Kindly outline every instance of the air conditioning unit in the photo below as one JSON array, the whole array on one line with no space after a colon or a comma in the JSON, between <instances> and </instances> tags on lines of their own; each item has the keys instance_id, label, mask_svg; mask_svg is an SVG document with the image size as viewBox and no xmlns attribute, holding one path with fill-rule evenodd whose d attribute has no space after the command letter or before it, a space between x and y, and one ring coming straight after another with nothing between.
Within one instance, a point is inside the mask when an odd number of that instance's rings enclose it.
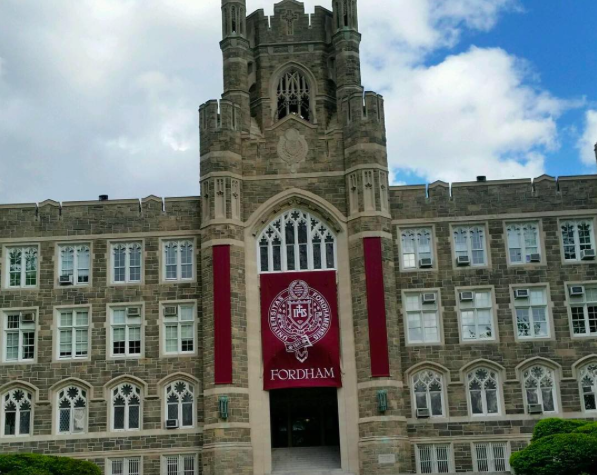
<instances>
[{"instance_id":1,"label":"air conditioning unit","mask_svg":"<svg viewBox=\"0 0 597 475\"><path fill-rule=\"evenodd\" d=\"M529 404L528 407L528 414L534 415L543 413L543 409L542 405L538 404Z\"/></svg>"},{"instance_id":2,"label":"air conditioning unit","mask_svg":"<svg viewBox=\"0 0 597 475\"><path fill-rule=\"evenodd\" d=\"M423 419L430 418L430 410L428 409L417 409L416 412L416 417L419 419Z\"/></svg>"},{"instance_id":3,"label":"air conditioning unit","mask_svg":"<svg viewBox=\"0 0 597 475\"><path fill-rule=\"evenodd\" d=\"M462 267L469 266L471 265L471 261L469 256L458 256L456 260L456 265Z\"/></svg>"},{"instance_id":4,"label":"air conditioning unit","mask_svg":"<svg viewBox=\"0 0 597 475\"><path fill-rule=\"evenodd\" d=\"M33 312L25 312L21 314L21 322L24 323L34 323L35 321L35 313Z\"/></svg>"},{"instance_id":5,"label":"air conditioning unit","mask_svg":"<svg viewBox=\"0 0 597 475\"><path fill-rule=\"evenodd\" d=\"M460 293L460 301L463 302L472 302L474 299L474 292L469 291L465 291Z\"/></svg>"},{"instance_id":6,"label":"air conditioning unit","mask_svg":"<svg viewBox=\"0 0 597 475\"><path fill-rule=\"evenodd\" d=\"M431 258L423 258L419 260L419 267L422 268L432 268L433 266L433 259Z\"/></svg>"},{"instance_id":7,"label":"air conditioning unit","mask_svg":"<svg viewBox=\"0 0 597 475\"><path fill-rule=\"evenodd\" d=\"M437 299L437 295L434 293L424 293L422 296L422 300L423 304L429 304L436 303Z\"/></svg>"},{"instance_id":8,"label":"air conditioning unit","mask_svg":"<svg viewBox=\"0 0 597 475\"><path fill-rule=\"evenodd\" d=\"M576 297L583 296L585 293L584 287L582 286L571 286L569 289L569 293L571 297Z\"/></svg>"},{"instance_id":9,"label":"air conditioning unit","mask_svg":"<svg viewBox=\"0 0 597 475\"><path fill-rule=\"evenodd\" d=\"M518 299L528 299L530 295L530 291L527 289L515 289L514 294L515 292L515 298Z\"/></svg>"},{"instance_id":10,"label":"air conditioning unit","mask_svg":"<svg viewBox=\"0 0 597 475\"><path fill-rule=\"evenodd\" d=\"M167 317L176 317L178 314L178 310L177 306L165 306L164 309L164 316Z\"/></svg>"},{"instance_id":11,"label":"air conditioning unit","mask_svg":"<svg viewBox=\"0 0 597 475\"><path fill-rule=\"evenodd\" d=\"M127 316L130 317L141 317L140 308L136 307L129 307L131 308L127 308Z\"/></svg>"},{"instance_id":12,"label":"air conditioning unit","mask_svg":"<svg viewBox=\"0 0 597 475\"><path fill-rule=\"evenodd\" d=\"M530 263L540 263L541 261L541 254L535 253L537 254L531 254L529 258Z\"/></svg>"},{"instance_id":13,"label":"air conditioning unit","mask_svg":"<svg viewBox=\"0 0 597 475\"><path fill-rule=\"evenodd\" d=\"M179 421L175 419L168 419L166 422L166 429L178 429L179 425Z\"/></svg>"},{"instance_id":14,"label":"air conditioning unit","mask_svg":"<svg viewBox=\"0 0 597 475\"><path fill-rule=\"evenodd\" d=\"M70 285L74 284L73 283L73 276L71 275L61 275L59 278L59 284L63 286Z\"/></svg>"},{"instance_id":15,"label":"air conditioning unit","mask_svg":"<svg viewBox=\"0 0 597 475\"><path fill-rule=\"evenodd\" d=\"M586 261L591 260L595 260L596 256L596 252L595 249L586 249L581 251L581 260Z\"/></svg>"}]
</instances>

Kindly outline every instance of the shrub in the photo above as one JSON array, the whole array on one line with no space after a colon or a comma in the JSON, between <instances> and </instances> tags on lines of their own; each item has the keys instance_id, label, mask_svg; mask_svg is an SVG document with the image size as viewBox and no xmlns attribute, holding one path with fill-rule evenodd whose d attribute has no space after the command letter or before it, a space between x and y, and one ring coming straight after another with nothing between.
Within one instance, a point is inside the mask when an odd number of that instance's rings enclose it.
<instances>
[{"instance_id":1,"label":"shrub","mask_svg":"<svg viewBox=\"0 0 597 475\"><path fill-rule=\"evenodd\" d=\"M587 421L573 420L567 420L554 418L550 418L539 421L535 427L533 434L532 442L538 441L540 439L549 436L559 434L568 434L573 432L577 429L587 424Z\"/></svg>"},{"instance_id":2,"label":"shrub","mask_svg":"<svg viewBox=\"0 0 597 475\"><path fill-rule=\"evenodd\" d=\"M597 422L589 422L591 423L586 423L574 431L576 433L580 433L588 435L595 437L597 437Z\"/></svg>"},{"instance_id":3,"label":"shrub","mask_svg":"<svg viewBox=\"0 0 597 475\"><path fill-rule=\"evenodd\" d=\"M61 457L48 456L36 454L13 454L11 455L0 455L0 475L102 475L99 467L90 462Z\"/></svg>"}]
</instances>

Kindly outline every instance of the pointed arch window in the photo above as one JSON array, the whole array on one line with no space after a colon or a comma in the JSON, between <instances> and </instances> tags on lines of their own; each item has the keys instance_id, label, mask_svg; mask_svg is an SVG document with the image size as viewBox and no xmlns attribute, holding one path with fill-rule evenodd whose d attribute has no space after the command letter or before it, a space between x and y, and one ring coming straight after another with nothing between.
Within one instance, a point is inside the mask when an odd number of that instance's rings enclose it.
<instances>
[{"instance_id":1,"label":"pointed arch window","mask_svg":"<svg viewBox=\"0 0 597 475\"><path fill-rule=\"evenodd\" d=\"M292 114L296 115L307 121L311 121L311 87L305 75L296 69L291 69L281 76L278 82L277 89L277 119L279 120Z\"/></svg>"},{"instance_id":2,"label":"pointed arch window","mask_svg":"<svg viewBox=\"0 0 597 475\"><path fill-rule=\"evenodd\" d=\"M139 283L142 279L142 245L138 242L130 243L117 243L112 246L112 282L117 284L122 283Z\"/></svg>"},{"instance_id":3,"label":"pointed arch window","mask_svg":"<svg viewBox=\"0 0 597 475\"><path fill-rule=\"evenodd\" d=\"M87 245L75 245L60 246L60 260L59 277L70 277L70 284L75 285L89 285L90 269L90 247Z\"/></svg>"},{"instance_id":4,"label":"pointed arch window","mask_svg":"<svg viewBox=\"0 0 597 475\"><path fill-rule=\"evenodd\" d=\"M6 392L2 398L2 431L1 435L9 437L14 436L26 436L31 434L32 416L32 393L28 390L20 388L16 388Z\"/></svg>"},{"instance_id":5,"label":"pointed arch window","mask_svg":"<svg viewBox=\"0 0 597 475\"><path fill-rule=\"evenodd\" d=\"M267 226L258 239L261 272L278 272L312 270L329 270L336 269L336 236L321 220L310 213L296 209L292 209L277 218Z\"/></svg>"},{"instance_id":6,"label":"pointed arch window","mask_svg":"<svg viewBox=\"0 0 597 475\"><path fill-rule=\"evenodd\" d=\"M556 388L554 374L552 370L542 366L533 366L524 371L523 375L526 401L528 405L541 405L544 413L550 413L557 412L556 397Z\"/></svg>"},{"instance_id":7,"label":"pointed arch window","mask_svg":"<svg viewBox=\"0 0 597 475\"><path fill-rule=\"evenodd\" d=\"M413 388L416 406L416 410L429 410L429 414L433 417L440 417L444 416L443 385L442 376L434 371L430 370L424 370L414 375L413 380Z\"/></svg>"},{"instance_id":8,"label":"pointed arch window","mask_svg":"<svg viewBox=\"0 0 597 475\"><path fill-rule=\"evenodd\" d=\"M166 395L166 401L167 419L170 421L178 421L178 427L183 428L189 428L194 426L195 403L194 390L194 385L181 380L168 384L165 389Z\"/></svg>"},{"instance_id":9,"label":"pointed arch window","mask_svg":"<svg viewBox=\"0 0 597 475\"><path fill-rule=\"evenodd\" d=\"M87 399L87 391L76 386L67 386L58 392L57 400L58 410L58 434L78 434L86 432L87 424L87 412L88 408Z\"/></svg>"},{"instance_id":10,"label":"pointed arch window","mask_svg":"<svg viewBox=\"0 0 597 475\"><path fill-rule=\"evenodd\" d=\"M468 391L471 414L475 416L480 415L499 415L500 402L499 381L497 372L487 368L478 368L468 374L467 378Z\"/></svg>"},{"instance_id":11,"label":"pointed arch window","mask_svg":"<svg viewBox=\"0 0 597 475\"><path fill-rule=\"evenodd\" d=\"M126 382L116 387L112 391L112 429L118 431L126 431L139 430L141 423L141 389L134 384Z\"/></svg>"},{"instance_id":12,"label":"pointed arch window","mask_svg":"<svg viewBox=\"0 0 597 475\"><path fill-rule=\"evenodd\" d=\"M587 412L593 412L597 411L597 363L592 363L581 369L580 376L580 380L581 394L583 402L583 409Z\"/></svg>"}]
</instances>

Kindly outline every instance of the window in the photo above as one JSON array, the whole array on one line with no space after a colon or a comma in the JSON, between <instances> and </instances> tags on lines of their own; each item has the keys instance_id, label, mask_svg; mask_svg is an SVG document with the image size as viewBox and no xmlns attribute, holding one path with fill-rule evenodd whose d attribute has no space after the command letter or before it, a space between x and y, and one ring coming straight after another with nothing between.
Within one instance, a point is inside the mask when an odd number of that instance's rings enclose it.
<instances>
[{"instance_id":1,"label":"window","mask_svg":"<svg viewBox=\"0 0 597 475\"><path fill-rule=\"evenodd\" d=\"M590 412L597 411L597 363L591 363L580 370L580 384L584 410Z\"/></svg>"},{"instance_id":2,"label":"window","mask_svg":"<svg viewBox=\"0 0 597 475\"><path fill-rule=\"evenodd\" d=\"M165 344L165 354L187 354L195 352L195 308L194 304L166 304L163 308Z\"/></svg>"},{"instance_id":3,"label":"window","mask_svg":"<svg viewBox=\"0 0 597 475\"><path fill-rule=\"evenodd\" d=\"M475 451L476 471L479 472L506 472L510 470L508 459L508 447L507 443L478 443L474 444Z\"/></svg>"},{"instance_id":4,"label":"window","mask_svg":"<svg viewBox=\"0 0 597 475\"><path fill-rule=\"evenodd\" d=\"M421 445L417 446L418 464L418 471L422 474L432 474L451 473L451 449L450 445L434 445Z\"/></svg>"},{"instance_id":5,"label":"window","mask_svg":"<svg viewBox=\"0 0 597 475\"><path fill-rule=\"evenodd\" d=\"M31 434L32 416L32 394L29 390L18 388L6 392L2 398L2 436L26 436Z\"/></svg>"},{"instance_id":6,"label":"window","mask_svg":"<svg viewBox=\"0 0 597 475\"><path fill-rule=\"evenodd\" d=\"M570 296L569 300L571 312L572 324L572 331L574 336L593 336L597 335L597 286L585 286L583 294L576 296Z\"/></svg>"},{"instance_id":7,"label":"window","mask_svg":"<svg viewBox=\"0 0 597 475\"><path fill-rule=\"evenodd\" d=\"M131 243L118 243L112 245L112 277L113 283L139 283L142 279L142 247L140 242L133 242Z\"/></svg>"},{"instance_id":8,"label":"window","mask_svg":"<svg viewBox=\"0 0 597 475\"><path fill-rule=\"evenodd\" d=\"M88 285L90 277L90 247L87 245L76 245L72 246L60 246L59 250L60 254L59 277L68 276L70 279L70 283L74 285Z\"/></svg>"},{"instance_id":9,"label":"window","mask_svg":"<svg viewBox=\"0 0 597 475\"><path fill-rule=\"evenodd\" d=\"M112 351L111 356L116 357L137 357L141 355L142 339L142 311L140 307L134 306L130 307L119 307L111 308L111 340Z\"/></svg>"},{"instance_id":10,"label":"window","mask_svg":"<svg viewBox=\"0 0 597 475\"><path fill-rule=\"evenodd\" d=\"M528 223L511 223L507 225L508 251L511 264L528 264L532 262L531 257L534 254L540 256L539 226L537 222L532 222Z\"/></svg>"},{"instance_id":11,"label":"window","mask_svg":"<svg viewBox=\"0 0 597 475\"><path fill-rule=\"evenodd\" d=\"M468 374L467 379L470 407L472 415L495 415L499 414L499 401L498 376L495 371L485 368L478 368Z\"/></svg>"},{"instance_id":12,"label":"window","mask_svg":"<svg viewBox=\"0 0 597 475\"><path fill-rule=\"evenodd\" d=\"M529 339L550 338L550 333L547 302L547 288L530 288L528 298L515 298L514 301L516 316L518 339Z\"/></svg>"},{"instance_id":13,"label":"window","mask_svg":"<svg viewBox=\"0 0 597 475\"><path fill-rule=\"evenodd\" d=\"M58 359L84 359L89 357L89 309L62 309L59 311L58 328L59 338Z\"/></svg>"},{"instance_id":14,"label":"window","mask_svg":"<svg viewBox=\"0 0 597 475\"><path fill-rule=\"evenodd\" d=\"M533 366L524 371L523 376L526 400L528 405L541 405L544 413L557 412L556 404L555 385L555 381L553 371L545 367L539 366Z\"/></svg>"},{"instance_id":15,"label":"window","mask_svg":"<svg viewBox=\"0 0 597 475\"><path fill-rule=\"evenodd\" d=\"M38 256L38 248L35 246L29 246L27 247L15 247L7 248L8 264L9 273L8 278L8 288L32 288L37 286Z\"/></svg>"},{"instance_id":16,"label":"window","mask_svg":"<svg viewBox=\"0 0 597 475\"><path fill-rule=\"evenodd\" d=\"M194 415L195 411L194 400L194 385L184 381L177 381L166 385L167 419L177 421L180 428L188 428L194 426Z\"/></svg>"},{"instance_id":17,"label":"window","mask_svg":"<svg viewBox=\"0 0 597 475\"><path fill-rule=\"evenodd\" d=\"M282 76L279 80L277 88L277 116L278 120L290 115L296 115L307 121L311 121L311 103L310 86L308 81L302 73L295 69L291 69Z\"/></svg>"},{"instance_id":18,"label":"window","mask_svg":"<svg viewBox=\"0 0 597 475\"><path fill-rule=\"evenodd\" d=\"M4 314L4 362L22 362L33 361L35 357L36 323L36 313L33 311L9 311Z\"/></svg>"},{"instance_id":19,"label":"window","mask_svg":"<svg viewBox=\"0 0 597 475\"><path fill-rule=\"evenodd\" d=\"M440 332L439 297L437 292L432 292L424 293L404 293L407 327L407 339L409 344L435 344L441 342Z\"/></svg>"},{"instance_id":20,"label":"window","mask_svg":"<svg viewBox=\"0 0 597 475\"><path fill-rule=\"evenodd\" d=\"M86 432L87 418L87 391L75 386L67 386L58 392L57 402L58 412L58 434L78 434Z\"/></svg>"},{"instance_id":21,"label":"window","mask_svg":"<svg viewBox=\"0 0 597 475\"><path fill-rule=\"evenodd\" d=\"M483 226L465 226L463 227L458 227L453 230L455 253L456 258L463 257L468 257L472 266L487 266L486 243L485 230Z\"/></svg>"},{"instance_id":22,"label":"window","mask_svg":"<svg viewBox=\"0 0 597 475\"><path fill-rule=\"evenodd\" d=\"M115 387L112 391L112 430L125 431L139 430L141 421L141 391L136 385L127 382Z\"/></svg>"},{"instance_id":23,"label":"window","mask_svg":"<svg viewBox=\"0 0 597 475\"><path fill-rule=\"evenodd\" d=\"M195 455L171 455L164 457L165 468L164 475L197 475L197 464Z\"/></svg>"},{"instance_id":24,"label":"window","mask_svg":"<svg viewBox=\"0 0 597 475\"><path fill-rule=\"evenodd\" d=\"M429 410L432 417L441 417L444 415L443 402L443 391L442 376L431 370L425 370L416 374L413 378L413 387L416 406L416 410L425 409Z\"/></svg>"},{"instance_id":25,"label":"window","mask_svg":"<svg viewBox=\"0 0 597 475\"><path fill-rule=\"evenodd\" d=\"M432 228L422 228L420 229L406 229L401 232L401 242L402 264L402 269L415 269L420 267L420 261L423 259L433 259L432 242Z\"/></svg>"},{"instance_id":26,"label":"window","mask_svg":"<svg viewBox=\"0 0 597 475\"><path fill-rule=\"evenodd\" d=\"M494 311L493 306L492 290L478 290L476 291L471 291L473 297L472 300L463 300L462 293L460 297L460 310L462 337L462 341L479 341L496 340L494 329L493 314Z\"/></svg>"},{"instance_id":27,"label":"window","mask_svg":"<svg viewBox=\"0 0 597 475\"><path fill-rule=\"evenodd\" d=\"M285 213L273 221L262 233L258 240L261 272L280 272L304 270L315 270L336 269L336 239L331 230L317 218L309 213L294 209Z\"/></svg>"},{"instance_id":28,"label":"window","mask_svg":"<svg viewBox=\"0 0 597 475\"><path fill-rule=\"evenodd\" d=\"M594 233L592 220L576 220L574 221L565 221L561 223L562 240L564 257L565 261L578 261L582 260L582 255L583 251L588 250L595 249L594 242Z\"/></svg>"},{"instance_id":29,"label":"window","mask_svg":"<svg viewBox=\"0 0 597 475\"><path fill-rule=\"evenodd\" d=\"M141 458L122 458L120 459L110 459L107 464L108 468L108 475L141 475Z\"/></svg>"},{"instance_id":30,"label":"window","mask_svg":"<svg viewBox=\"0 0 597 475\"><path fill-rule=\"evenodd\" d=\"M164 272L165 280L170 281L177 281L192 280L194 276L194 263L193 242L189 240L183 240L181 241L165 241L163 244L164 266Z\"/></svg>"}]
</instances>

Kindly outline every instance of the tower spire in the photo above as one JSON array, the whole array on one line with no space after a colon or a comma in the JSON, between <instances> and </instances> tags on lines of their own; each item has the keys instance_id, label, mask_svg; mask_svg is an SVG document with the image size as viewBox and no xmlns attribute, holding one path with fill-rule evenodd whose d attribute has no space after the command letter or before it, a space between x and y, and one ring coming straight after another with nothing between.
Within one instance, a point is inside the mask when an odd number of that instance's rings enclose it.
<instances>
[{"instance_id":1,"label":"tower spire","mask_svg":"<svg viewBox=\"0 0 597 475\"><path fill-rule=\"evenodd\" d=\"M222 11L223 39L231 37L241 37L246 38L246 0L222 0Z\"/></svg>"}]
</instances>

